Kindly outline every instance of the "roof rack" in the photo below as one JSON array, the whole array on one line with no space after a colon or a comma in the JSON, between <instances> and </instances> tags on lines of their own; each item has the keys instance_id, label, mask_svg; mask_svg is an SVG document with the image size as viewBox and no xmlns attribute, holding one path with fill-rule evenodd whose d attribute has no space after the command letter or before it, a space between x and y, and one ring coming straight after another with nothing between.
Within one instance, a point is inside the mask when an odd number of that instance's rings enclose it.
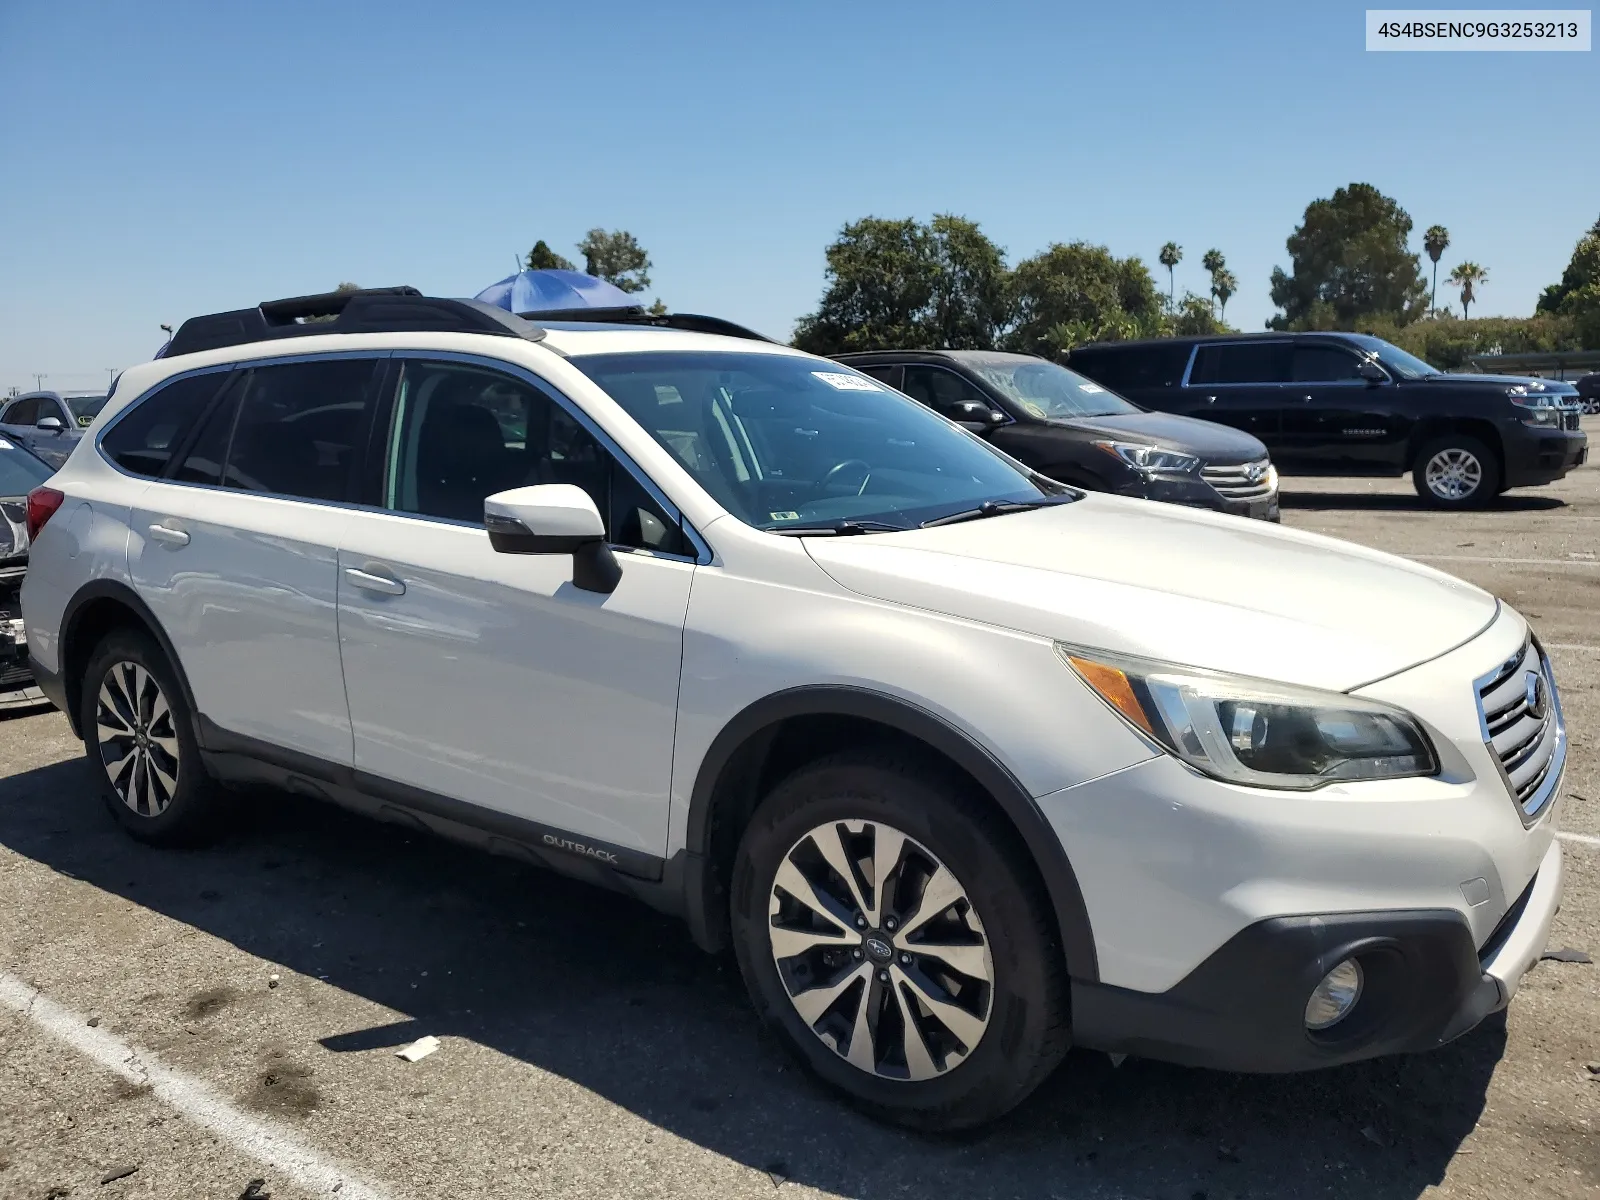
<instances>
[{"instance_id":1,"label":"roof rack","mask_svg":"<svg viewBox=\"0 0 1600 1200\"><path fill-rule=\"evenodd\" d=\"M639 305L624 307L534 311L518 314L525 319L535 321L541 320L598 323L632 324L719 335L773 343L773 339L724 319L705 315L684 313L653 314Z\"/></svg>"},{"instance_id":2,"label":"roof rack","mask_svg":"<svg viewBox=\"0 0 1600 1200\"><path fill-rule=\"evenodd\" d=\"M386 332L458 332L520 337L533 342L544 338L544 330L522 318L477 300L426 297L415 287L403 286L326 293L262 302L257 307L190 318L181 325L158 357L169 357L225 347L297 336Z\"/></svg>"}]
</instances>

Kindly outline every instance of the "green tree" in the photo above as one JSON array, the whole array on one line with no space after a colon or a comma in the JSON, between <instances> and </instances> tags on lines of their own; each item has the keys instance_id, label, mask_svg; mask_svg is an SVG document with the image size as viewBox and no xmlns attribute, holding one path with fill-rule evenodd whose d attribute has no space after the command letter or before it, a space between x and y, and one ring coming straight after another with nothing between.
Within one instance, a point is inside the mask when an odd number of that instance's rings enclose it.
<instances>
[{"instance_id":1,"label":"green tree","mask_svg":"<svg viewBox=\"0 0 1600 1200\"><path fill-rule=\"evenodd\" d=\"M1423 241L1424 249L1433 266L1429 305L1430 309L1437 310L1437 277L1438 265L1443 254L1450 244L1449 232L1443 225L1434 224L1426 230Z\"/></svg>"},{"instance_id":2,"label":"green tree","mask_svg":"<svg viewBox=\"0 0 1600 1200\"><path fill-rule=\"evenodd\" d=\"M1003 251L992 243L971 220L942 213L925 225L912 218L892 219L869 217L846 225L826 251L826 288L817 311L800 320L793 344L815 354L883 348L991 349L1010 319L1010 297Z\"/></svg>"},{"instance_id":3,"label":"green tree","mask_svg":"<svg viewBox=\"0 0 1600 1200\"><path fill-rule=\"evenodd\" d=\"M1174 336L1203 336L1229 332L1228 328L1218 317L1215 304L1207 297L1187 291L1184 300L1175 305L1165 321L1162 333Z\"/></svg>"},{"instance_id":4,"label":"green tree","mask_svg":"<svg viewBox=\"0 0 1600 1200\"><path fill-rule=\"evenodd\" d=\"M1402 325L1422 315L1427 306L1427 286L1421 278L1420 259L1407 248L1413 221L1398 204L1367 183L1353 183L1326 199L1315 200L1307 208L1301 225L1286 240L1293 270L1273 269L1270 298L1283 311L1269 323L1276 329L1333 328L1350 329L1359 318L1386 315Z\"/></svg>"},{"instance_id":5,"label":"green tree","mask_svg":"<svg viewBox=\"0 0 1600 1200\"><path fill-rule=\"evenodd\" d=\"M571 271L575 269L574 263L552 250L543 239L536 242L525 258L526 269L531 270L558 269Z\"/></svg>"},{"instance_id":6,"label":"green tree","mask_svg":"<svg viewBox=\"0 0 1600 1200\"><path fill-rule=\"evenodd\" d=\"M1473 262L1466 262L1457 266L1448 277L1448 282L1460 289L1463 312L1463 320L1467 319L1469 306L1476 299L1475 290L1488 282L1488 274L1485 268Z\"/></svg>"},{"instance_id":7,"label":"green tree","mask_svg":"<svg viewBox=\"0 0 1600 1200\"><path fill-rule=\"evenodd\" d=\"M1162 246L1158 256L1159 263L1169 270L1169 302L1176 308L1175 293L1175 268L1182 259L1183 255L1182 247L1173 241L1169 241Z\"/></svg>"},{"instance_id":8,"label":"green tree","mask_svg":"<svg viewBox=\"0 0 1600 1200\"><path fill-rule=\"evenodd\" d=\"M606 280L625 292L636 293L644 290L651 284L648 270L652 264L646 252L633 234L621 230L611 231L595 228L589 231L577 249L584 259L586 273Z\"/></svg>"},{"instance_id":9,"label":"green tree","mask_svg":"<svg viewBox=\"0 0 1600 1200\"><path fill-rule=\"evenodd\" d=\"M1013 273L1016 325L1006 340L1007 348L1054 357L1084 342L1158 335L1165 330L1162 306L1149 270L1139 257L1117 258L1105 247L1076 242L1068 244L1057 243L1017 265Z\"/></svg>"},{"instance_id":10,"label":"green tree","mask_svg":"<svg viewBox=\"0 0 1600 1200\"><path fill-rule=\"evenodd\" d=\"M1214 248L1207 251L1202 258L1202 267L1210 275L1212 282L1210 293L1214 298L1217 294L1216 282L1220 273L1226 269L1225 258L1220 250Z\"/></svg>"},{"instance_id":11,"label":"green tree","mask_svg":"<svg viewBox=\"0 0 1600 1200\"><path fill-rule=\"evenodd\" d=\"M1580 239L1560 282L1547 288L1538 303L1538 311L1545 313L1559 313L1570 319L1574 326L1582 349L1600 349L1600 219L1585 236Z\"/></svg>"},{"instance_id":12,"label":"green tree","mask_svg":"<svg viewBox=\"0 0 1600 1200\"><path fill-rule=\"evenodd\" d=\"M1225 308L1228 301L1237 290L1238 285L1237 280L1233 273L1225 267L1220 267L1212 276L1211 294L1218 300L1218 322L1225 321Z\"/></svg>"}]
</instances>

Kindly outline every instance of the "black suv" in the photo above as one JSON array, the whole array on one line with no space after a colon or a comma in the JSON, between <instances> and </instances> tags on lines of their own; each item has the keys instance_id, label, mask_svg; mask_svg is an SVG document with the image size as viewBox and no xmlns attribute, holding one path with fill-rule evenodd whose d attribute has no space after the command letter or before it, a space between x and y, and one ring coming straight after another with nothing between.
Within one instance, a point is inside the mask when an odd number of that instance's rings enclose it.
<instances>
[{"instance_id":1,"label":"black suv","mask_svg":"<svg viewBox=\"0 0 1600 1200\"><path fill-rule=\"evenodd\" d=\"M836 358L906 394L988 440L1004 452L1049 477L1084 488L1189 505L1275 521L1279 519L1276 472L1260 439L1210 422L1147 412L1093 381L1046 360L1032 356L994 352L941 350L865 352L840 355Z\"/></svg>"},{"instance_id":2,"label":"black suv","mask_svg":"<svg viewBox=\"0 0 1600 1200\"><path fill-rule=\"evenodd\" d=\"M1419 496L1435 506L1457 508L1484 504L1506 488L1550 483L1585 461L1588 441L1579 428L1578 393L1570 383L1504 376L1447 374L1378 338L1347 333L1237 335L1094 344L1072 350L1068 360L1072 368L1148 408L1225 422L1262 439L1283 472L1348 476L1396 476L1410 471Z\"/></svg>"}]
</instances>

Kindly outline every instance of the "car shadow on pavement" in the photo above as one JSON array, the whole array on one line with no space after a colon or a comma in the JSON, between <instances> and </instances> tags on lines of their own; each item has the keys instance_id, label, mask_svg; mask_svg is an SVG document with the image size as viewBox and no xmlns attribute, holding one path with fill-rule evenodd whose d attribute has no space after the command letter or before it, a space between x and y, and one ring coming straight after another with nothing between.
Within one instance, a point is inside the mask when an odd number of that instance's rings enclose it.
<instances>
[{"instance_id":1,"label":"car shadow on pavement","mask_svg":"<svg viewBox=\"0 0 1600 1200\"><path fill-rule=\"evenodd\" d=\"M1302 492L1280 491L1279 508L1310 511L1339 510L1362 511L1413 511L1447 515L1444 510L1435 509L1413 493L1348 493L1309 491ZM1460 510L1476 514L1504 512L1539 512L1567 507L1567 502L1561 498L1543 495L1510 495L1500 496L1483 508Z\"/></svg>"},{"instance_id":2,"label":"car shadow on pavement","mask_svg":"<svg viewBox=\"0 0 1600 1200\"><path fill-rule=\"evenodd\" d=\"M937 1140L886 1128L861 1117L805 1078L757 1026L732 963L697 951L679 924L625 898L288 795L252 798L237 829L215 848L182 852L151 849L123 836L92 794L80 760L0 778L0 845L268 960L411 1017L382 1029L329 1029L320 1044L335 1055L400 1045L424 1034L461 1037L563 1077L678 1136L759 1171L860 1200L933 1194L971 1196L1296 1197L1324 1193L1390 1200L1415 1197L1436 1181L1483 1111L1488 1084L1505 1045L1504 1024L1494 1021L1440 1052L1288 1077L1239 1076L1129 1060L1116 1069L1105 1056L1079 1051L1022 1108L986 1132Z\"/></svg>"}]
</instances>

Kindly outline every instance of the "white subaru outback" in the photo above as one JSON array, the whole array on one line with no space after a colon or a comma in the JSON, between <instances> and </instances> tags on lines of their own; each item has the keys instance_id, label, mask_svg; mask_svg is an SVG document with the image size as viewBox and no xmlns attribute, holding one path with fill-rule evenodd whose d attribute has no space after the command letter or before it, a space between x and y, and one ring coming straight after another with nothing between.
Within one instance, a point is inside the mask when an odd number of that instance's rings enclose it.
<instances>
[{"instance_id":1,"label":"white subaru outback","mask_svg":"<svg viewBox=\"0 0 1600 1200\"><path fill-rule=\"evenodd\" d=\"M915 402L844 366L753 338L625 324L527 321L488 306L396 290L287 301L189 321L160 360L131 369L63 470L28 498L33 554L23 604L37 679L79 732L111 813L134 836L162 844L201 837L228 812L228 784L261 783L330 800L582 876L679 915L707 951L732 946L758 1012L811 1070L869 1111L923 1129L970 1127L1007 1112L1056 1066L1069 1044L1242 1071L1292 1071L1442 1045L1505 1006L1543 947L1562 888L1556 812L1567 738L1549 663L1523 617L1473 586L1386 554L1234 517L1073 490L1037 475Z\"/></svg>"}]
</instances>

